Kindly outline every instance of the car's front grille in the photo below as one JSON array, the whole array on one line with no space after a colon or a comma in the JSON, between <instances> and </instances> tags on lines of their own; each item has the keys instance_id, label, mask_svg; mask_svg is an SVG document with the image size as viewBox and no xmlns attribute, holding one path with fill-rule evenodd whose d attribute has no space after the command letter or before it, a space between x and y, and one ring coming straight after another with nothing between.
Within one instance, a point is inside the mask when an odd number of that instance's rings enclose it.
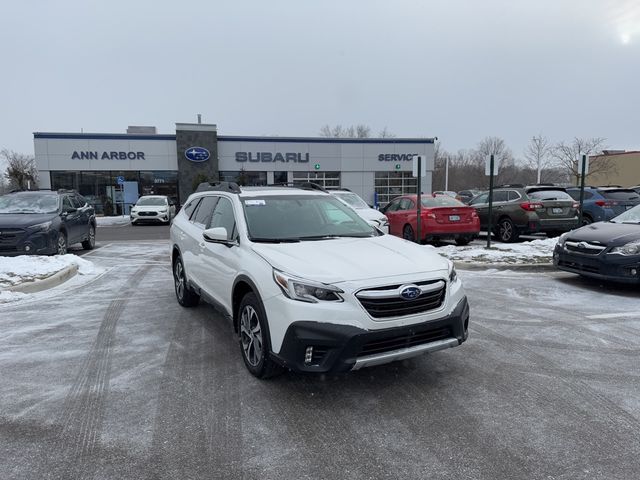
<instances>
[{"instance_id":1,"label":"car's front grille","mask_svg":"<svg viewBox=\"0 0 640 480\"><path fill-rule=\"evenodd\" d=\"M566 241L564 245L566 250L570 252L578 253L586 255L597 255L607 248L606 246L598 245L587 242Z\"/></svg>"},{"instance_id":2,"label":"car's front grille","mask_svg":"<svg viewBox=\"0 0 640 480\"><path fill-rule=\"evenodd\" d=\"M12 228L0 228L0 247L14 247L12 250L15 250L15 246L19 243L20 239L26 234L25 230Z\"/></svg>"},{"instance_id":3,"label":"car's front grille","mask_svg":"<svg viewBox=\"0 0 640 480\"><path fill-rule=\"evenodd\" d=\"M446 292L446 283L442 280L435 280L411 284L425 290L414 299L406 299L400 296L399 291L403 285L394 285L369 289L358 292L356 295L361 304L372 317L377 318L384 318L411 315L422 313L437 309L441 306L445 298Z\"/></svg>"},{"instance_id":4,"label":"car's front grille","mask_svg":"<svg viewBox=\"0 0 640 480\"><path fill-rule=\"evenodd\" d=\"M0 243L0 252L13 252L18 251L18 250L17 246L13 246L1 245Z\"/></svg>"},{"instance_id":5,"label":"car's front grille","mask_svg":"<svg viewBox=\"0 0 640 480\"><path fill-rule=\"evenodd\" d=\"M153 211L147 211L149 212L144 211L137 214L140 216L157 216L157 212Z\"/></svg>"},{"instance_id":6,"label":"car's front grille","mask_svg":"<svg viewBox=\"0 0 640 480\"><path fill-rule=\"evenodd\" d=\"M580 262L564 260L560 260L558 263L559 266L569 268L574 270L586 272L591 273L600 273L600 267L581 263Z\"/></svg>"},{"instance_id":7,"label":"car's front grille","mask_svg":"<svg viewBox=\"0 0 640 480\"><path fill-rule=\"evenodd\" d=\"M405 348L409 348L428 343L452 337L450 329L447 327L433 330L428 330L417 332L413 332L397 336L372 340L364 344L358 354L359 357L384 353Z\"/></svg>"}]
</instances>

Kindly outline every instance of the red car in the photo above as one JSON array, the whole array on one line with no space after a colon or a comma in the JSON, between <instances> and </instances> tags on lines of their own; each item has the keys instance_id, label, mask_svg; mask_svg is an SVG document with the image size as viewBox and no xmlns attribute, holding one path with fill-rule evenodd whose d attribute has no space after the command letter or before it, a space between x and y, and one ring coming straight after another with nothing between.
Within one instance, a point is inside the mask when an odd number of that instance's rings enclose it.
<instances>
[{"instance_id":1,"label":"red car","mask_svg":"<svg viewBox=\"0 0 640 480\"><path fill-rule=\"evenodd\" d=\"M480 229L480 221L475 209L447 195L422 195L421 199L422 205L421 242L438 241L442 239L454 239L457 245L466 245L474 238L478 236ZM417 195L404 195L394 199L381 210L387 217L389 224L389 233L412 241L416 241L417 223Z\"/></svg>"}]
</instances>

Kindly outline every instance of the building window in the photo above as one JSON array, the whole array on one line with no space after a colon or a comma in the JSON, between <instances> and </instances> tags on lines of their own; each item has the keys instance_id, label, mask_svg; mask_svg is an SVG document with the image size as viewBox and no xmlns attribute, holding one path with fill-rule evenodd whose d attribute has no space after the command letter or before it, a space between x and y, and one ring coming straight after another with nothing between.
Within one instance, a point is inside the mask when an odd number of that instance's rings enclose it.
<instances>
[{"instance_id":1,"label":"building window","mask_svg":"<svg viewBox=\"0 0 640 480\"><path fill-rule=\"evenodd\" d=\"M417 193L417 178L413 177L411 172L401 171L386 171L384 172L375 172L375 191L377 195L377 201L380 206L384 206L397 196L405 194L413 194Z\"/></svg>"},{"instance_id":2,"label":"building window","mask_svg":"<svg viewBox=\"0 0 640 480\"><path fill-rule=\"evenodd\" d=\"M249 186L262 186L267 185L267 172L240 170L242 171L220 171L219 174L220 181L237 183L238 185Z\"/></svg>"},{"instance_id":3,"label":"building window","mask_svg":"<svg viewBox=\"0 0 640 480\"><path fill-rule=\"evenodd\" d=\"M277 184L284 184L288 183L288 172L286 171L276 171L278 172L274 172L274 183Z\"/></svg>"},{"instance_id":4,"label":"building window","mask_svg":"<svg viewBox=\"0 0 640 480\"><path fill-rule=\"evenodd\" d=\"M320 185L324 188L339 188L341 184L340 181L340 172L303 172L293 171L293 184L299 183L310 182Z\"/></svg>"}]
</instances>

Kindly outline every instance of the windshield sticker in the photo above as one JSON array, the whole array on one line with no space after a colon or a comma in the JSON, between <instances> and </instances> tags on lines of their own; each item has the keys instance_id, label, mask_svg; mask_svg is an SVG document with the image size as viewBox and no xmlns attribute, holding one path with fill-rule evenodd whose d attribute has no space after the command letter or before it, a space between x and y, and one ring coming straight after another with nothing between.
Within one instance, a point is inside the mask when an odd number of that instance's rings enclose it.
<instances>
[{"instance_id":1,"label":"windshield sticker","mask_svg":"<svg viewBox=\"0 0 640 480\"><path fill-rule=\"evenodd\" d=\"M245 205L248 206L262 206L266 205L266 204L265 200L261 199L256 199L254 200L245 200Z\"/></svg>"}]
</instances>

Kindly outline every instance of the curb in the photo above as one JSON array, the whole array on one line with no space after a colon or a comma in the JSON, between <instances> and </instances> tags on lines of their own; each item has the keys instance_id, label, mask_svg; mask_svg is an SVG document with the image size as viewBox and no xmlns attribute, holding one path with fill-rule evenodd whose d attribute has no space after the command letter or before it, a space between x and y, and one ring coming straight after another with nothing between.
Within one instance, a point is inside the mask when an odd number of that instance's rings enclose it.
<instances>
[{"instance_id":1,"label":"curb","mask_svg":"<svg viewBox=\"0 0 640 480\"><path fill-rule=\"evenodd\" d=\"M455 268L462 270L472 270L476 271L483 270L498 270L502 271L507 270L513 270L523 272L535 272L554 271L555 267L552 263L530 264L519 264L497 263L476 263L454 262Z\"/></svg>"},{"instance_id":2,"label":"curb","mask_svg":"<svg viewBox=\"0 0 640 480\"><path fill-rule=\"evenodd\" d=\"M48 277L18 284L7 288L8 291L27 293L35 293L58 286L76 275L78 271L78 265L73 264L66 267L62 270Z\"/></svg>"}]
</instances>

